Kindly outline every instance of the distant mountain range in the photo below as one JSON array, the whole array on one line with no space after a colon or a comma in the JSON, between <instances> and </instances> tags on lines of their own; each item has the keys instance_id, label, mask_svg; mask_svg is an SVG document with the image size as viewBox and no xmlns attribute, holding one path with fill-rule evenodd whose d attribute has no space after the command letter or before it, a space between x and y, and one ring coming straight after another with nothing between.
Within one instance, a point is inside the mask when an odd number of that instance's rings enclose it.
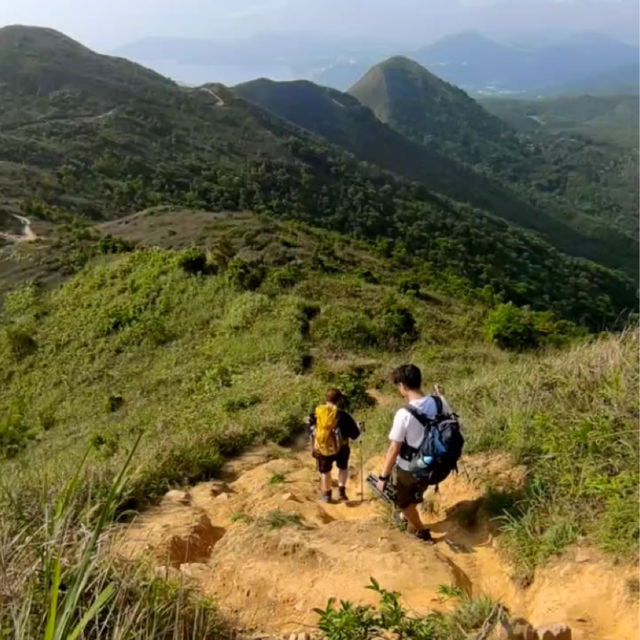
<instances>
[{"instance_id":1,"label":"distant mountain range","mask_svg":"<svg viewBox=\"0 0 640 640\"><path fill-rule=\"evenodd\" d=\"M155 69L181 82L193 84L215 81L233 84L261 76L277 80L304 79L342 90L351 86L375 63L394 54L406 54L442 78L472 93L488 95L557 95L562 93L587 92L607 93L622 89L637 92L637 72L634 79L633 67L638 64L639 48L599 34L582 34L563 41L534 48L498 43L476 32L464 32L450 36L417 50L404 51L398 44L355 41L315 34L266 34L243 41L230 42L171 38L148 38L127 44L113 52Z\"/></svg>"}]
</instances>

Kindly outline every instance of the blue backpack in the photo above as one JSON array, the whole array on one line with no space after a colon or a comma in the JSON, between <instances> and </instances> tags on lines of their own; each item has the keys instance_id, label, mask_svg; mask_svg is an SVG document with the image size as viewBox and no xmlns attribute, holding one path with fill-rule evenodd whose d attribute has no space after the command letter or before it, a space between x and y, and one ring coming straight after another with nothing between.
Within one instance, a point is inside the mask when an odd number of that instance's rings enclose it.
<instances>
[{"instance_id":1,"label":"blue backpack","mask_svg":"<svg viewBox=\"0 0 640 640\"><path fill-rule=\"evenodd\" d=\"M443 413L443 404L440 396L430 396L436 404L437 413L435 418L429 418L413 406L408 404L404 407L424 428L424 437L418 448L412 447L405 441L399 455L409 462L409 471L417 478L429 485L437 485L442 481L453 471L457 471L457 463L462 453L464 442L458 417L455 413L447 414Z\"/></svg>"}]
</instances>

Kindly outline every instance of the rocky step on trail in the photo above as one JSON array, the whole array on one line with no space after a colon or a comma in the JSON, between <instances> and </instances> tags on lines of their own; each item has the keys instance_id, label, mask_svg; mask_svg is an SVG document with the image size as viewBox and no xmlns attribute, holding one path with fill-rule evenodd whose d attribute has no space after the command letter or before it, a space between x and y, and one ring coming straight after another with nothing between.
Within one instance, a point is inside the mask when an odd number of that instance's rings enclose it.
<instances>
[{"instance_id":1,"label":"rocky step on trail","mask_svg":"<svg viewBox=\"0 0 640 640\"><path fill-rule=\"evenodd\" d=\"M350 502L324 504L318 498L317 475L309 453L272 446L259 447L228 463L220 480L198 484L187 491L170 491L158 505L146 511L115 535L113 553L130 561L146 558L155 572L175 582L188 583L214 599L225 617L247 636L256 631L271 638L306 632L317 624L316 607L323 608L330 597L375 606L379 597L365 587L373 576L384 588L402 593L402 604L418 616L453 606L439 595L440 585L453 585L471 596L488 595L503 603L513 615L518 615L538 626L559 620L571 627L573 640L635 640L638 627L637 606L627 584L635 575L634 567L617 566L593 549L573 549L538 570L532 583L524 588L511 578L511 567L497 547L496 530L483 508L485 482L512 487L523 482L525 471L504 454L480 455L462 459L465 472L448 478L436 495L429 493L422 512L437 542L429 546L393 526L385 505L368 494L359 496L359 468L351 468ZM375 458L365 463L365 474L379 469L381 459ZM535 638L532 627L521 636Z\"/></svg>"}]
</instances>

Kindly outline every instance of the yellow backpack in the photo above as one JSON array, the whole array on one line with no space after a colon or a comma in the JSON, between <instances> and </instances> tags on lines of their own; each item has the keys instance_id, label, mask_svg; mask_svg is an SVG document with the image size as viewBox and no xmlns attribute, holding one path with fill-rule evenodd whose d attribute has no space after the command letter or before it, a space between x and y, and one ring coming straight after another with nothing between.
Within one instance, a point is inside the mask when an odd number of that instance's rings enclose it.
<instances>
[{"instance_id":1,"label":"yellow backpack","mask_svg":"<svg viewBox=\"0 0 640 640\"><path fill-rule=\"evenodd\" d=\"M331 456L337 454L343 446L343 440L338 428L338 409L334 406L325 404L316 407L315 412L316 420L314 442L314 452L324 456Z\"/></svg>"}]
</instances>

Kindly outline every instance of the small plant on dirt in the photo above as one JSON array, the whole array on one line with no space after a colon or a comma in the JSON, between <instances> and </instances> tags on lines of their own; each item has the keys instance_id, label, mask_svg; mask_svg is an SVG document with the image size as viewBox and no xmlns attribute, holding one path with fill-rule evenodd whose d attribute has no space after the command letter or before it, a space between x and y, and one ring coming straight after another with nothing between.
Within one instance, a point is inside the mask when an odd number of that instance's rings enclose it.
<instances>
[{"instance_id":1,"label":"small plant on dirt","mask_svg":"<svg viewBox=\"0 0 640 640\"><path fill-rule=\"evenodd\" d=\"M287 526L298 526L303 525L299 514L286 512L278 509L274 509L267 513L267 515L259 519L258 523L265 526L270 529L278 529Z\"/></svg>"},{"instance_id":2,"label":"small plant on dirt","mask_svg":"<svg viewBox=\"0 0 640 640\"><path fill-rule=\"evenodd\" d=\"M286 474L282 473L274 473L269 479L268 484L272 486L284 484L286 481Z\"/></svg>"},{"instance_id":3,"label":"small plant on dirt","mask_svg":"<svg viewBox=\"0 0 640 640\"><path fill-rule=\"evenodd\" d=\"M249 524L253 522L253 518L248 514L244 512L234 512L230 518L231 522L241 522L245 524Z\"/></svg>"},{"instance_id":4,"label":"small plant on dirt","mask_svg":"<svg viewBox=\"0 0 640 640\"><path fill-rule=\"evenodd\" d=\"M434 612L424 617L410 617L399 601L400 594L383 588L375 579L371 578L371 583L367 588L379 594L380 602L377 608L369 606L359 606L347 601L341 601L338 608L334 599L330 599L324 609L314 609L320 617L318 626L327 640L365 640L373 635L384 636L388 634L409 640L468 640L470 633L481 629L488 634L499 621L502 610L501 606L488 598L474 599L463 597L455 610L446 614Z\"/></svg>"},{"instance_id":5,"label":"small plant on dirt","mask_svg":"<svg viewBox=\"0 0 640 640\"><path fill-rule=\"evenodd\" d=\"M461 598L464 594L463 590L459 586L444 584L438 586L437 592L440 596L445 599Z\"/></svg>"}]
</instances>

